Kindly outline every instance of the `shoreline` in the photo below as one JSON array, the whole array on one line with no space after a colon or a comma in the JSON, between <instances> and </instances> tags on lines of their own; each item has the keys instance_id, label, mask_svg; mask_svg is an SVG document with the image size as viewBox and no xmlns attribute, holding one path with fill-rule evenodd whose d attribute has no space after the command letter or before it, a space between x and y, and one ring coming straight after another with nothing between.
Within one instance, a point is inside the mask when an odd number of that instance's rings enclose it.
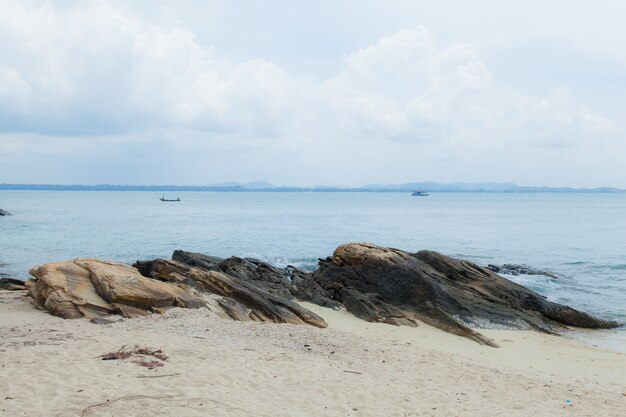
<instances>
[{"instance_id":1,"label":"shoreline","mask_svg":"<svg viewBox=\"0 0 626 417\"><path fill-rule=\"evenodd\" d=\"M310 303L300 303L307 308L322 316L333 329L359 334L366 334L378 339L394 340L412 344L421 348L430 349L457 355L492 366L518 372L526 372L532 374L548 372L556 377L571 378L585 378L595 374L603 381L611 383L623 381L625 368L620 369L610 366L599 372L594 362L622 358L626 367L626 354L588 345L573 339L561 336L545 334L530 330L478 329L501 345L498 349L476 343L470 340L447 333L421 322L418 327L382 325L378 323L370 323L360 320L344 310L338 312L320 307ZM562 351L575 352L573 357L559 357Z\"/></svg>"},{"instance_id":2,"label":"shoreline","mask_svg":"<svg viewBox=\"0 0 626 417\"><path fill-rule=\"evenodd\" d=\"M485 330L486 334L502 343L500 348L492 348L421 324L416 328L364 322L344 311L336 311L303 302L304 306L323 316L330 326L322 330L311 326L234 321L222 318L205 308L194 310L172 309L163 314L99 325L83 320L64 320L35 309L20 293L0 291L0 328L5 336L0 342L0 359L4 372L0 384L0 415L35 416L175 415L180 416L230 415L283 416L294 415L371 416L497 416L620 415L626 405L626 386L623 377L626 367L626 355L586 346L573 340L522 330ZM140 345L163 350L170 357L164 367L152 370L142 369L128 360L102 361L98 356L124 346Z\"/></svg>"}]
</instances>

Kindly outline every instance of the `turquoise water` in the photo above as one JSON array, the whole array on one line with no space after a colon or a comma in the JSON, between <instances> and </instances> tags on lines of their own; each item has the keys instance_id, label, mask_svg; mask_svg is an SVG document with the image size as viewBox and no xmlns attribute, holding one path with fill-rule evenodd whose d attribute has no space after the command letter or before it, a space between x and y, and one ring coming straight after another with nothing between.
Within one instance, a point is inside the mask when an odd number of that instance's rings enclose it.
<instances>
[{"instance_id":1,"label":"turquoise water","mask_svg":"<svg viewBox=\"0 0 626 417\"><path fill-rule=\"evenodd\" d=\"M315 268L317 258L329 256L337 245L351 241L366 241L413 251L429 249L472 260L482 265L509 263L525 264L559 273L563 278L556 280L539 276L519 276L514 279L555 301L568 304L605 318L626 321L626 194L564 194L434 193L427 197L413 197L404 193L255 193L185 192L168 196L182 198L180 203L159 202L160 194L148 192L30 191L0 191L0 208L13 212L14 216L0 218L0 273L26 279L30 267L39 263L85 256L132 262L138 259L170 256L173 250L182 249L220 256L254 256L278 265L292 264L307 269Z\"/></svg>"}]
</instances>

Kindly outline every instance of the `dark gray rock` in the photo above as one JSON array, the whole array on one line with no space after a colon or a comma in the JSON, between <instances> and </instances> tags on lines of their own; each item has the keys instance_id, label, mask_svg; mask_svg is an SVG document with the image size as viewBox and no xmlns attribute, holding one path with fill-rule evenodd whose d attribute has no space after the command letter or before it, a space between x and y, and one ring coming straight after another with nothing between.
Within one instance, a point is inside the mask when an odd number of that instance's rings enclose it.
<instances>
[{"instance_id":1,"label":"dark gray rock","mask_svg":"<svg viewBox=\"0 0 626 417\"><path fill-rule=\"evenodd\" d=\"M325 290L321 287L319 283L312 278L312 274L305 272L290 266L285 269L290 278L291 284L290 290L292 295L299 300L310 302L321 306L338 310L342 308L342 304L330 298Z\"/></svg>"},{"instance_id":2,"label":"dark gray rock","mask_svg":"<svg viewBox=\"0 0 626 417\"><path fill-rule=\"evenodd\" d=\"M143 268L144 272L149 271L152 278L162 281L176 283L195 281L209 292L227 298L217 302L228 315L237 320L248 319L259 321L268 321L277 323L308 324L318 327L326 327L327 325L321 317L285 297L267 291L237 276L227 274L221 271L209 270L193 267L178 261L158 259L150 262L150 267Z\"/></svg>"},{"instance_id":3,"label":"dark gray rock","mask_svg":"<svg viewBox=\"0 0 626 417\"><path fill-rule=\"evenodd\" d=\"M0 209L0 216L10 216L13 215L9 212L2 209Z\"/></svg>"},{"instance_id":4,"label":"dark gray rock","mask_svg":"<svg viewBox=\"0 0 626 417\"><path fill-rule=\"evenodd\" d=\"M228 275L236 277L268 292L288 298L293 298L292 286L288 272L283 269L277 268L265 262L259 260L248 258L231 257L221 261L217 265L218 270Z\"/></svg>"},{"instance_id":5,"label":"dark gray rock","mask_svg":"<svg viewBox=\"0 0 626 417\"><path fill-rule=\"evenodd\" d=\"M177 261L182 262L190 266L197 267L208 270L220 270L217 266L223 259L218 257L204 255L198 253L188 252L180 250L175 250L172 256L172 259Z\"/></svg>"},{"instance_id":6,"label":"dark gray rock","mask_svg":"<svg viewBox=\"0 0 626 417\"><path fill-rule=\"evenodd\" d=\"M421 321L449 332L495 347L497 343L473 329L487 328L532 329L553 334L568 326L588 328L616 328L618 323L601 320L566 306L550 302L540 295L473 263L448 257L432 251L409 252L362 243L352 243L339 246L331 257L320 260L318 270L308 273L292 267L280 269L258 260L234 257L223 259L181 251L174 252L175 261L158 260L135 264L143 275L215 293L227 297L217 302L229 316L239 320L253 320L298 323L307 321L302 314L292 298L336 309L344 307L356 316L367 321L401 325L416 326ZM319 325L321 318L312 315L310 324Z\"/></svg>"},{"instance_id":7,"label":"dark gray rock","mask_svg":"<svg viewBox=\"0 0 626 417\"><path fill-rule=\"evenodd\" d=\"M296 298L303 301L307 301L325 307L336 309L341 308L341 304L325 296L323 291L315 281L311 279L311 274L300 270L292 266L283 269L275 267L263 261L251 258L230 257L225 259L180 250L176 250L173 254L172 259L207 271L218 271L238 278L270 293L290 299ZM142 271L138 261L135 266ZM147 271L144 276L152 276Z\"/></svg>"},{"instance_id":8,"label":"dark gray rock","mask_svg":"<svg viewBox=\"0 0 626 417\"><path fill-rule=\"evenodd\" d=\"M12 290L10 291L26 290L26 288L24 283L25 282L20 280L11 278L0 278L0 290Z\"/></svg>"},{"instance_id":9,"label":"dark gray rock","mask_svg":"<svg viewBox=\"0 0 626 417\"><path fill-rule=\"evenodd\" d=\"M333 256L321 261L319 267L311 276L323 291L323 295L343 304L356 316L368 321L398 324L410 324L419 320L452 333L470 338L480 343L496 346L494 342L470 328L493 327L524 329L533 329L553 334L565 326L592 328L608 328L617 327L618 323L597 319L587 314L559 304L548 302L540 295L475 264L451 258L432 251L408 252L366 244L353 243L339 246Z\"/></svg>"},{"instance_id":10,"label":"dark gray rock","mask_svg":"<svg viewBox=\"0 0 626 417\"><path fill-rule=\"evenodd\" d=\"M95 317L88 320L92 323L101 325L105 325L112 324L116 322L116 320L111 320L106 318L100 317Z\"/></svg>"},{"instance_id":11,"label":"dark gray rock","mask_svg":"<svg viewBox=\"0 0 626 417\"><path fill-rule=\"evenodd\" d=\"M173 260L190 267L198 268L207 271L221 272L248 282L265 291L288 298L293 298L292 291L293 291L289 273L285 270L274 267L262 261L249 258L230 257L226 259L180 250L176 250L172 256ZM138 261L134 265L144 276L160 279L152 271L154 261ZM190 279L182 272L170 276L168 280L177 279L181 283L195 287L201 290L206 290L202 283Z\"/></svg>"}]
</instances>

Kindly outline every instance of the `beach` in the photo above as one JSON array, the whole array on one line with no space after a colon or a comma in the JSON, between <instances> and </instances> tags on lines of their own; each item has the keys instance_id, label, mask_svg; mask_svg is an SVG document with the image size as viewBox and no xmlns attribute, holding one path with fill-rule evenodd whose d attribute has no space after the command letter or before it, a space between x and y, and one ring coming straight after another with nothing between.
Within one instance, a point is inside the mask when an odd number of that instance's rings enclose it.
<instances>
[{"instance_id":1,"label":"beach","mask_svg":"<svg viewBox=\"0 0 626 417\"><path fill-rule=\"evenodd\" d=\"M542 1L341 1L337 2L241 1L0 1L0 417L337 417L557 417L561 416L626 417L626 104L626 2Z\"/></svg>"},{"instance_id":2,"label":"beach","mask_svg":"<svg viewBox=\"0 0 626 417\"><path fill-rule=\"evenodd\" d=\"M336 311L306 303L301 304L323 317L329 325L323 330L312 326L234 321L206 308L192 310L172 309L163 314L99 325L83 319L65 320L35 309L23 292L1 291L0 296L0 363L2 368L0 410L2 416L295 416L621 416L626 406L626 355L588 346L566 338L529 331L480 330L500 344L501 348L492 348L421 324L416 328L364 322L345 311ZM136 345L161 350L169 357L162 367L147 369L129 359L101 360L100 355Z\"/></svg>"}]
</instances>

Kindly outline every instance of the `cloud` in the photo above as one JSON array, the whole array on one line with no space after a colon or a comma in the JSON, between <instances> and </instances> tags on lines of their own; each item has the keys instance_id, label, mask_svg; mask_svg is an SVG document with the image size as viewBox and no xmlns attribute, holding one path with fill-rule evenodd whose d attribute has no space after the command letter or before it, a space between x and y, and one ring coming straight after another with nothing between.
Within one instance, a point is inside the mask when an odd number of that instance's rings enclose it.
<instances>
[{"instance_id":1,"label":"cloud","mask_svg":"<svg viewBox=\"0 0 626 417\"><path fill-rule=\"evenodd\" d=\"M618 127L610 120L594 113L578 102L572 94L563 90L554 90L544 97L537 99L532 99L518 95L507 99L501 109L499 116L500 130L507 129L511 132L509 136L515 138L515 142L540 147L575 147L591 140L591 144L595 143L597 139L618 132Z\"/></svg>"},{"instance_id":2,"label":"cloud","mask_svg":"<svg viewBox=\"0 0 626 417\"><path fill-rule=\"evenodd\" d=\"M470 89L480 89L486 87L492 78L491 74L482 62L478 61L474 61L457 67L456 72L460 80L460 86Z\"/></svg>"},{"instance_id":3,"label":"cloud","mask_svg":"<svg viewBox=\"0 0 626 417\"><path fill-rule=\"evenodd\" d=\"M334 165L331 169L337 174L353 158L363 157L382 169L399 154L426 152L434 158L445 152L447 164L461 164L468 152L505 154L512 146L522 149L585 147L614 138L621 126L584 105L567 89L554 89L535 96L501 83L474 46L464 43L438 43L436 36L423 26L400 30L346 55L338 74L321 81L308 74L296 74L263 57L237 61L198 41L193 31L176 22L165 25L127 13L105 2L83 2L66 7L45 3L41 5L5 1L0 20L0 149L6 154L22 155L31 147L46 140L45 152L89 155L93 148L78 145L91 141L114 152L122 152L131 141L142 146L161 146L168 150L182 149L207 155L229 149L246 161L251 179L258 179L253 160L275 155L278 164L281 158L293 159L292 168L306 167L309 176L325 157ZM412 158L402 157L401 163L409 166L394 169L397 175L410 176ZM343 154L335 159L328 157L329 148ZM358 168L352 181L371 183L371 179L358 180Z\"/></svg>"}]
</instances>

